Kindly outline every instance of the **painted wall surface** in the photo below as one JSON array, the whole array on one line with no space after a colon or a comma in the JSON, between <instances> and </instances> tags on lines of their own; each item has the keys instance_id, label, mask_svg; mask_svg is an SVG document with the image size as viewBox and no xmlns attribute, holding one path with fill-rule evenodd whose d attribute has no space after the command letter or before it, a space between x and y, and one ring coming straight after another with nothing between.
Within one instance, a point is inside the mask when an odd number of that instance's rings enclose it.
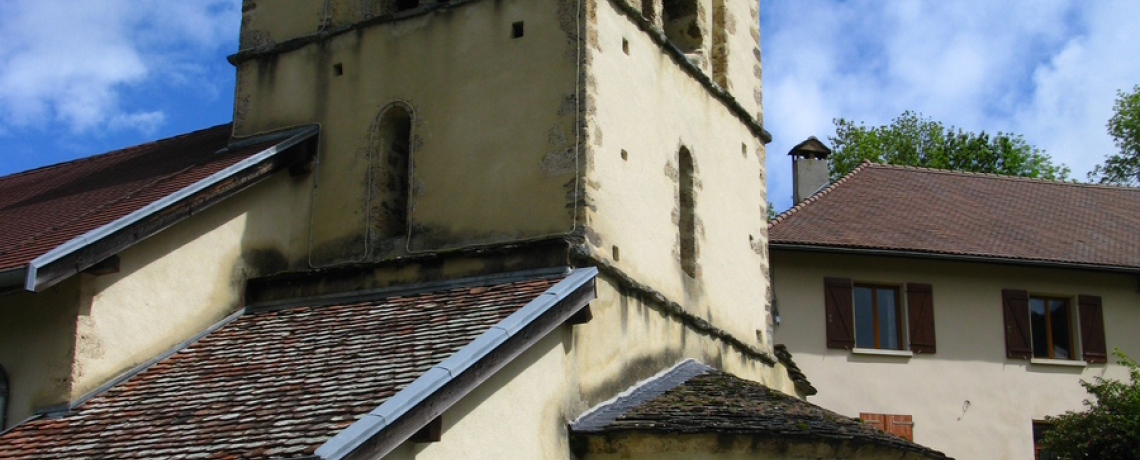
<instances>
[{"instance_id":1,"label":"painted wall surface","mask_svg":"<svg viewBox=\"0 0 1140 460\"><path fill-rule=\"evenodd\" d=\"M541 340L444 413L441 442L428 444L406 443L386 458L423 460L465 458L532 459L571 459L567 428L569 422L591 407L687 358L694 358L790 393L792 389L783 367L772 367L741 357L732 347L707 336L685 330L683 325L661 314L651 306L623 295L603 278L597 278L598 298L589 304L594 318L586 324L560 327Z\"/></svg>"},{"instance_id":2,"label":"painted wall surface","mask_svg":"<svg viewBox=\"0 0 1140 460\"><path fill-rule=\"evenodd\" d=\"M776 339L787 344L800 368L820 393L808 400L845 415L856 416L861 412L913 415L915 441L957 458L1028 460L1033 458L1031 422L1069 410L1080 410L1087 394L1078 382L1098 376L1127 379L1123 368L1115 364L1093 364L1075 367L1029 363L1021 359L1006 359L1001 289L1025 289L1031 294L1071 297L1081 294L1102 296L1107 348L1118 347L1132 356L1140 355L1140 336L1135 331L1140 321L1140 298L1134 276L1094 272L1004 265L796 252L773 251L772 258L776 300L782 319ZM825 336L823 278L830 276L901 286L908 282L932 284L937 346L937 353L907 357L865 355L826 348Z\"/></svg>"},{"instance_id":3,"label":"painted wall surface","mask_svg":"<svg viewBox=\"0 0 1140 460\"><path fill-rule=\"evenodd\" d=\"M588 92L590 107L585 125L589 136L585 184L589 206L587 236L594 252L634 278L681 304L690 312L737 336L740 340L770 349L768 318L764 165L764 145L712 94L668 56L636 24L610 1L598 0L595 13L587 15L598 39L590 42ZM692 153L695 173L696 277L687 275L680 264L679 150L684 147Z\"/></svg>"},{"instance_id":4,"label":"painted wall surface","mask_svg":"<svg viewBox=\"0 0 1140 460\"><path fill-rule=\"evenodd\" d=\"M87 281L88 276L83 275L70 278L40 293L18 292L0 295L0 363L6 371L9 379L9 395L6 424L11 427L33 414L36 407L50 406L68 402L72 386L71 372L76 334L76 319L81 303L81 284Z\"/></svg>"},{"instance_id":5,"label":"painted wall surface","mask_svg":"<svg viewBox=\"0 0 1140 460\"><path fill-rule=\"evenodd\" d=\"M569 233L574 229L573 192L578 165L576 151L576 12L571 2L473 1L391 22L376 23L293 50L240 63L238 70L234 130L240 136L288 126L321 123L321 142L313 211L311 262L317 266L382 259L414 252L450 249ZM394 239L375 239L377 188L373 171L385 168L377 162L377 121L394 102L410 108L414 116L412 123L409 224ZM286 7L285 3L259 6L245 15L255 16ZM512 37L516 23L522 22L523 37ZM262 20L251 20L250 30Z\"/></svg>"},{"instance_id":6,"label":"painted wall surface","mask_svg":"<svg viewBox=\"0 0 1140 460\"><path fill-rule=\"evenodd\" d=\"M120 272L100 277L84 276L90 279L77 319L73 317L75 360L71 373L71 399L78 398L119 374L184 341L243 306L241 296L246 278L284 271L290 247L297 247L299 223L305 216L305 180L282 172L120 253Z\"/></svg>"}]
</instances>

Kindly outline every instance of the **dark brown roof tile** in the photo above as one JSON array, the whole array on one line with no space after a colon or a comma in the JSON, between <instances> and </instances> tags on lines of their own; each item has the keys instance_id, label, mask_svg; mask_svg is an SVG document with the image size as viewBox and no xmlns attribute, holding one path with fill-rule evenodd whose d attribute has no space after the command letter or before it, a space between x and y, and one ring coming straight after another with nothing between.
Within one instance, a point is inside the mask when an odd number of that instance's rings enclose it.
<instances>
[{"instance_id":1,"label":"dark brown roof tile","mask_svg":"<svg viewBox=\"0 0 1140 460\"><path fill-rule=\"evenodd\" d=\"M1140 188L1080 184L1005 176L865 163L832 185L777 217L769 225L769 242L774 245L795 245L948 254L1140 269Z\"/></svg>"},{"instance_id":2,"label":"dark brown roof tile","mask_svg":"<svg viewBox=\"0 0 1140 460\"><path fill-rule=\"evenodd\" d=\"M14 268L25 264L75 237L112 222L253 155L270 144L262 143L220 152L230 141L231 125L226 124L174 137L77 160L0 177L0 270Z\"/></svg>"}]
</instances>

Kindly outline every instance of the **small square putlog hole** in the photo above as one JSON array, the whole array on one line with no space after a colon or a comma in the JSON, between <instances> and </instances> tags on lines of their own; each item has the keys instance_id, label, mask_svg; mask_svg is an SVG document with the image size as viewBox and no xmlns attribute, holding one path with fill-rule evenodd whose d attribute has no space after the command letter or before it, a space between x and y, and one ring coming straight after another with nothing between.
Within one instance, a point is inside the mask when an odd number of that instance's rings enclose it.
<instances>
[{"instance_id":1,"label":"small square putlog hole","mask_svg":"<svg viewBox=\"0 0 1140 460\"><path fill-rule=\"evenodd\" d=\"M524 22L522 21L512 23L511 32L511 37L515 39L523 37L524 33Z\"/></svg>"}]
</instances>

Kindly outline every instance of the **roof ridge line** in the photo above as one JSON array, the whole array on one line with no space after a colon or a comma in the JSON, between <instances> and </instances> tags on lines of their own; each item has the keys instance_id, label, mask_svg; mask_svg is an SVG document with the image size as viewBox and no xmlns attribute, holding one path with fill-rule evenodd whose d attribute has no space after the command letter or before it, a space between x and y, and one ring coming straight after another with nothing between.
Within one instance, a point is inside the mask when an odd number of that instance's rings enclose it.
<instances>
[{"instance_id":1,"label":"roof ridge line","mask_svg":"<svg viewBox=\"0 0 1140 460\"><path fill-rule=\"evenodd\" d=\"M789 208L772 219L768 224L769 229L779 223L787 219L790 215L814 202L823 198L833 190L860 172L876 164L865 159L860 165L854 168L846 174L805 199Z\"/></svg>"},{"instance_id":2,"label":"roof ridge line","mask_svg":"<svg viewBox=\"0 0 1140 460\"><path fill-rule=\"evenodd\" d=\"M69 165L91 161L113 155L129 153L141 147L156 144L159 142L170 141L187 137L203 132L219 128L228 125L232 125L232 121L230 122L179 134L169 137L159 139L155 139L132 145L100 153L96 153L83 157L15 172L5 176L0 176L0 180L4 180L12 178L52 169L66 165Z\"/></svg>"},{"instance_id":3,"label":"roof ridge line","mask_svg":"<svg viewBox=\"0 0 1140 460\"><path fill-rule=\"evenodd\" d=\"M1140 187L1136 187L1125 185L1092 183L1035 177L1031 177L985 172L968 171L922 166L902 165L883 163L871 163L872 167L879 169L914 170L921 172L959 176L990 178L1019 181L1049 185L1072 186L1109 189L1111 190L1140 191Z\"/></svg>"},{"instance_id":4,"label":"roof ridge line","mask_svg":"<svg viewBox=\"0 0 1140 460\"><path fill-rule=\"evenodd\" d=\"M313 307L317 308L338 303L379 299L398 296L415 295L427 292L517 282L530 279L554 277L571 273L573 269L567 265L547 268L504 272L460 278L439 280L407 285L399 284L377 288L320 295L293 297L288 299L253 302L247 306L248 313L260 313L302 307Z\"/></svg>"},{"instance_id":5,"label":"roof ridge line","mask_svg":"<svg viewBox=\"0 0 1140 460\"><path fill-rule=\"evenodd\" d=\"M570 423L571 428L578 431L591 431L603 428L635 407L681 385L695 377L715 369L692 358L688 358L662 371L647 379L638 382L629 388L587 410Z\"/></svg>"}]
</instances>

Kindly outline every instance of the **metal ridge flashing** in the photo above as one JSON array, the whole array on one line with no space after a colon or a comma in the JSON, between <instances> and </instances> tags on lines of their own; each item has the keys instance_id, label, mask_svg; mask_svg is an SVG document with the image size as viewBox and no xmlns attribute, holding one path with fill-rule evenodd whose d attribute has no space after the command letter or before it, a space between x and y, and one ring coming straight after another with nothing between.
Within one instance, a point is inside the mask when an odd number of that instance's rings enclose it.
<instances>
[{"instance_id":1,"label":"metal ridge flashing","mask_svg":"<svg viewBox=\"0 0 1140 460\"><path fill-rule=\"evenodd\" d=\"M599 272L595 267L574 269L567 277L548 289L517 311L490 328L470 343L426 372L379 406L323 444L314 452L318 458L329 460L337 460L345 458L450 383L459 376L496 351L508 341L540 318L580 289L592 282ZM394 448L407 439L390 438L389 449ZM584 302L571 310L570 314L584 306ZM509 356L502 365L518 354ZM448 407L439 407L440 413ZM381 451L380 456L388 453Z\"/></svg>"},{"instance_id":2,"label":"metal ridge flashing","mask_svg":"<svg viewBox=\"0 0 1140 460\"><path fill-rule=\"evenodd\" d=\"M641 404L685 383L692 378L714 369L694 359L689 358L645 380L641 381L610 399L600 403L588 410L570 423L571 430L577 432L588 432L601 431L618 418Z\"/></svg>"},{"instance_id":3,"label":"metal ridge flashing","mask_svg":"<svg viewBox=\"0 0 1140 460\"><path fill-rule=\"evenodd\" d=\"M314 136L320 131L317 126L307 126L286 131L288 138L283 141L192 184L107 224L89 231L58 246L28 263L24 286L26 290L33 292L42 287L37 281L37 273L39 269L76 251L163 210L238 173L250 168ZM286 135L282 133L273 133L269 137Z\"/></svg>"}]
</instances>

